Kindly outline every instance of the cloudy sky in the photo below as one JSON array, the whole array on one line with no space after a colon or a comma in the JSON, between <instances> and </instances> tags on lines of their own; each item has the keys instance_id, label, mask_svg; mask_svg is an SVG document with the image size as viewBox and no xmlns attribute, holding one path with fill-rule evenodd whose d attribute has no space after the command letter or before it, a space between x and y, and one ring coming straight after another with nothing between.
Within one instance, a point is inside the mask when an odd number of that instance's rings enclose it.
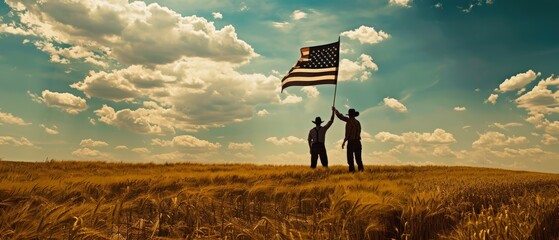
<instances>
[{"instance_id":1,"label":"cloudy sky","mask_svg":"<svg viewBox=\"0 0 559 240\"><path fill-rule=\"evenodd\" d=\"M0 6L0 159L41 162L47 158L136 162L164 162L185 161L211 163L310 164L306 137L316 116L329 117L334 91L333 84L314 87L291 87L280 93L281 78L299 58L299 48L333 42L341 36L341 57L336 106L344 113L351 107L361 112L364 163L369 164L419 164L464 165L552 172L559 172L559 41L559 25L555 24L558 4L552 1L454 0L282 1L185 0L181 1L72 0L3 0ZM344 123L336 120L326 136L331 164L345 164L345 154L340 147Z\"/></svg>"}]
</instances>

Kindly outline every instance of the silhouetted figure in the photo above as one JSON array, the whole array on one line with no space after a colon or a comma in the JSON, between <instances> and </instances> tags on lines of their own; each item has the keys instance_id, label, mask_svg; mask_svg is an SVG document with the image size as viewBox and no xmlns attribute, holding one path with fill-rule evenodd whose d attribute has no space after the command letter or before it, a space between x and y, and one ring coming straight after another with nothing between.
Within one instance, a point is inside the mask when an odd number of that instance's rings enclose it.
<instances>
[{"instance_id":1,"label":"silhouetted figure","mask_svg":"<svg viewBox=\"0 0 559 240\"><path fill-rule=\"evenodd\" d=\"M308 141L310 149L311 159L311 168L316 168L317 162L318 157L320 156L320 160L323 167L328 167L328 159L326 150L325 145L325 136L327 131L332 124L334 119L334 111L332 111L331 117L329 121L325 126L320 126L323 122L320 117L316 117L314 122L316 126L310 130L308 137Z\"/></svg>"},{"instance_id":2,"label":"silhouetted figure","mask_svg":"<svg viewBox=\"0 0 559 240\"><path fill-rule=\"evenodd\" d=\"M348 143L347 148L347 160L349 167L349 172L355 172L354 163L354 155L356 164L357 163L359 172L364 170L362 159L362 147L360 134L361 132L361 126L359 121L355 117L359 116L359 112L354 109L349 109L348 112L347 117L343 115L334 107L331 108L335 111L337 117L341 120L346 122L345 131L345 136L344 140L342 144L342 150L347 140Z\"/></svg>"}]
</instances>

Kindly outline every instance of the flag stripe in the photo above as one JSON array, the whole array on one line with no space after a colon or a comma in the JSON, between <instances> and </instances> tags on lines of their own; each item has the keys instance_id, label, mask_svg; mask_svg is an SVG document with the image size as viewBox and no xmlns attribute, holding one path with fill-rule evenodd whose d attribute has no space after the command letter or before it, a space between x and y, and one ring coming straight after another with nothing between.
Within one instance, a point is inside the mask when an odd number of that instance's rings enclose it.
<instances>
[{"instance_id":1,"label":"flag stripe","mask_svg":"<svg viewBox=\"0 0 559 240\"><path fill-rule=\"evenodd\" d=\"M288 87L293 86L309 86L325 84L336 84L336 80L319 80L315 81L294 81L282 84L282 90Z\"/></svg>"},{"instance_id":2,"label":"flag stripe","mask_svg":"<svg viewBox=\"0 0 559 240\"><path fill-rule=\"evenodd\" d=\"M335 80L335 75L326 75L322 76L306 77L289 77L283 80L281 84L285 84L291 82L309 82L323 80Z\"/></svg>"},{"instance_id":3,"label":"flag stripe","mask_svg":"<svg viewBox=\"0 0 559 240\"><path fill-rule=\"evenodd\" d=\"M325 68L317 69L299 68L294 68L290 73L290 74L295 73L308 73L325 72L332 72L337 71L337 68L335 67L331 67L333 68Z\"/></svg>"},{"instance_id":4,"label":"flag stripe","mask_svg":"<svg viewBox=\"0 0 559 240\"><path fill-rule=\"evenodd\" d=\"M289 74L289 76L283 79L282 82L286 81L285 80L297 77L302 78L323 77L321 76L335 77L335 76L337 72L336 71L333 71L329 72L324 72L306 73L293 73Z\"/></svg>"}]
</instances>

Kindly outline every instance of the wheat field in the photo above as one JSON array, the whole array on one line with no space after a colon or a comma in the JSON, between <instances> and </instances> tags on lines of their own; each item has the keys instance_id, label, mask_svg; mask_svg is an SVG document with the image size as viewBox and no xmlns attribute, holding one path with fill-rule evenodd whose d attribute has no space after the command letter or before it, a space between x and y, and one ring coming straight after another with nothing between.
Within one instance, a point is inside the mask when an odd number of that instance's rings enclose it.
<instances>
[{"instance_id":1,"label":"wheat field","mask_svg":"<svg viewBox=\"0 0 559 240\"><path fill-rule=\"evenodd\" d=\"M480 168L431 166L366 166L366 172L351 174L342 166L313 170L303 166L210 165L196 164L137 164L90 162L51 161L40 163L0 162L0 239L328 239L559 239L559 175Z\"/></svg>"}]
</instances>

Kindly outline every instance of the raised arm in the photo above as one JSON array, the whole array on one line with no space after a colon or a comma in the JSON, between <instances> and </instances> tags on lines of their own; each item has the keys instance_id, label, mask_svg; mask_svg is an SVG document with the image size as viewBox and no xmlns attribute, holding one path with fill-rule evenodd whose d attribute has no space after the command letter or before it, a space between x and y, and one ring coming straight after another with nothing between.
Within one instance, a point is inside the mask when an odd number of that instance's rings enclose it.
<instances>
[{"instance_id":1,"label":"raised arm","mask_svg":"<svg viewBox=\"0 0 559 240\"><path fill-rule=\"evenodd\" d=\"M334 111L336 115L340 120L345 121L347 122L349 119L349 118L340 113L339 112L335 107L332 107L332 108Z\"/></svg>"},{"instance_id":2,"label":"raised arm","mask_svg":"<svg viewBox=\"0 0 559 240\"><path fill-rule=\"evenodd\" d=\"M332 124L334 120L334 110L332 110L332 113L330 119L326 125L323 127L326 129L328 129Z\"/></svg>"}]
</instances>

